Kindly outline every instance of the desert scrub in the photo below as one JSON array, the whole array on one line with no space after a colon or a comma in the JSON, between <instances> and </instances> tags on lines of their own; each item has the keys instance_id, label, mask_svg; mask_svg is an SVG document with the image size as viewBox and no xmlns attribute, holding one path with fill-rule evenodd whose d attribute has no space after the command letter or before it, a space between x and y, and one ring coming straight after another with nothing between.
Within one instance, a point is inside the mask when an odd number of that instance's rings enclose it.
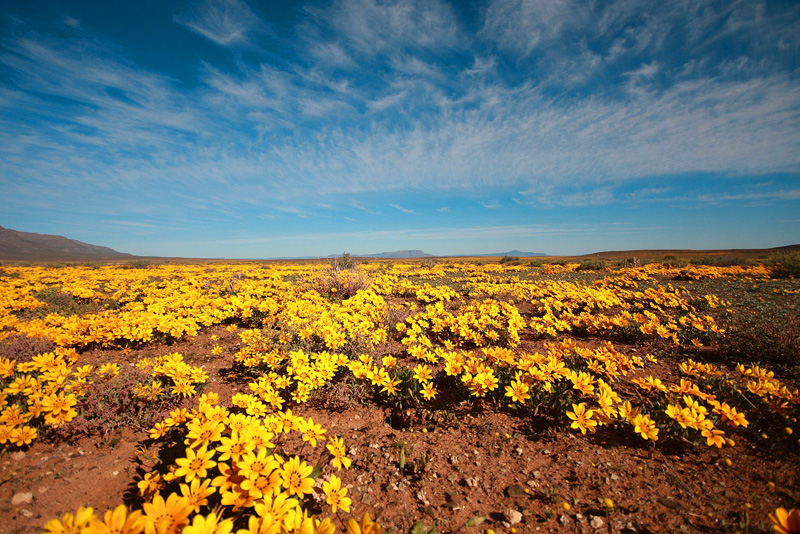
<instances>
[{"instance_id":1,"label":"desert scrub","mask_svg":"<svg viewBox=\"0 0 800 534\"><path fill-rule=\"evenodd\" d=\"M85 396L79 400L77 416L62 426L51 431L51 438L69 441L87 435L98 435L104 438L115 436L125 430L141 431L149 428L157 421L163 418L170 410L182 405L182 398L163 391L148 398L140 393L141 384L148 381L151 377L147 371L127 366L121 366L117 376L107 379L102 387L87 388Z\"/></svg>"},{"instance_id":2,"label":"desert scrub","mask_svg":"<svg viewBox=\"0 0 800 534\"><path fill-rule=\"evenodd\" d=\"M53 351L56 345L50 339L43 336L28 336L21 334L16 334L4 339L0 342L0 359L6 358L10 360L15 360L19 363L29 362L37 355Z\"/></svg>"},{"instance_id":3,"label":"desert scrub","mask_svg":"<svg viewBox=\"0 0 800 534\"><path fill-rule=\"evenodd\" d=\"M513 256L504 256L500 259L499 263L505 265L521 265L522 263L519 257Z\"/></svg>"},{"instance_id":4,"label":"desert scrub","mask_svg":"<svg viewBox=\"0 0 800 534\"><path fill-rule=\"evenodd\" d=\"M682 268L687 266L688 262L685 258L681 258L673 255L666 255L660 262L661 265L667 268Z\"/></svg>"},{"instance_id":5,"label":"desert scrub","mask_svg":"<svg viewBox=\"0 0 800 534\"><path fill-rule=\"evenodd\" d=\"M764 299L755 294L749 294L740 311L727 315L726 333L720 341L721 351L736 357L739 361L752 363L759 362L767 362L794 367L800 365L800 303L795 299Z\"/></svg>"},{"instance_id":6,"label":"desert scrub","mask_svg":"<svg viewBox=\"0 0 800 534\"><path fill-rule=\"evenodd\" d=\"M800 251L792 251L790 252L771 254L767 259L766 264L770 269L771 276L775 278L800 278Z\"/></svg>"},{"instance_id":7,"label":"desert scrub","mask_svg":"<svg viewBox=\"0 0 800 534\"><path fill-rule=\"evenodd\" d=\"M356 262L348 253L344 253L341 257L333 258L328 265L312 283L313 287L321 294L344 299L350 298L360 291L368 289L371 281L364 271L359 268Z\"/></svg>"},{"instance_id":8,"label":"desert scrub","mask_svg":"<svg viewBox=\"0 0 800 534\"><path fill-rule=\"evenodd\" d=\"M577 270L582 271L598 271L607 269L607 264L604 260L598 259L587 259L582 261Z\"/></svg>"},{"instance_id":9,"label":"desert scrub","mask_svg":"<svg viewBox=\"0 0 800 534\"><path fill-rule=\"evenodd\" d=\"M352 409L356 407L368 405L372 398L369 389L365 387L363 383L356 380L351 374L347 373L337 379L328 383L322 388L317 390L311 395L310 402L311 405L334 412L341 412Z\"/></svg>"},{"instance_id":10,"label":"desert scrub","mask_svg":"<svg viewBox=\"0 0 800 534\"><path fill-rule=\"evenodd\" d=\"M98 305L90 301L86 301L77 298L71 294L61 290L60 288L52 286L41 291L34 293L34 297L45 304L47 306L35 309L32 313L38 317L43 318L52 313L54 313L64 316L82 315L88 313L97 311L100 309Z\"/></svg>"}]
</instances>

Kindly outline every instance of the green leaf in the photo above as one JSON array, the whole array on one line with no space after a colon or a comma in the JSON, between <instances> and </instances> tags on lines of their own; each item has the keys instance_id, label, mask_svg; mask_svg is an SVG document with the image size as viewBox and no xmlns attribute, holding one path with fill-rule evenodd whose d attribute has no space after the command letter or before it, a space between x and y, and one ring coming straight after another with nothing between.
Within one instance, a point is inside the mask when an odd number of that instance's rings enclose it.
<instances>
[{"instance_id":1,"label":"green leaf","mask_svg":"<svg viewBox=\"0 0 800 534\"><path fill-rule=\"evenodd\" d=\"M481 525L485 520L487 518L480 516L475 516L466 521L465 526L470 527Z\"/></svg>"},{"instance_id":2,"label":"green leaf","mask_svg":"<svg viewBox=\"0 0 800 534\"><path fill-rule=\"evenodd\" d=\"M315 480L318 478L322 471L322 468L319 466L314 466L314 467L309 477Z\"/></svg>"}]
</instances>

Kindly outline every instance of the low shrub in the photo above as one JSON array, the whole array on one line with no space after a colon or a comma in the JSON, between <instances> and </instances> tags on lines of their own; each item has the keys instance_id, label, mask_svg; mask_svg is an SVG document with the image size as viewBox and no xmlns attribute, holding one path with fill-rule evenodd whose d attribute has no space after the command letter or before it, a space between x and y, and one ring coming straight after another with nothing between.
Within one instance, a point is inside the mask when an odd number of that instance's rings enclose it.
<instances>
[{"instance_id":1,"label":"low shrub","mask_svg":"<svg viewBox=\"0 0 800 534\"><path fill-rule=\"evenodd\" d=\"M152 264L150 260L142 259L135 259L137 260L132 260L123 265L123 268L130 269L145 269L150 268Z\"/></svg>"},{"instance_id":2,"label":"low shrub","mask_svg":"<svg viewBox=\"0 0 800 534\"><path fill-rule=\"evenodd\" d=\"M660 262L664 267L669 268L682 268L687 266L688 262L685 258L681 258L677 256L672 255L664 256Z\"/></svg>"},{"instance_id":3,"label":"low shrub","mask_svg":"<svg viewBox=\"0 0 800 534\"><path fill-rule=\"evenodd\" d=\"M341 256L331 260L327 268L315 279L313 283L314 288L321 294L345 299L354 296L358 291L367 289L371 285L371 280L363 271L359 269L356 262L347 252Z\"/></svg>"},{"instance_id":4,"label":"low shrub","mask_svg":"<svg viewBox=\"0 0 800 534\"><path fill-rule=\"evenodd\" d=\"M768 257L766 263L770 269L772 278L800 278L800 251L793 251L789 252L772 254Z\"/></svg>"},{"instance_id":5,"label":"low shrub","mask_svg":"<svg viewBox=\"0 0 800 534\"><path fill-rule=\"evenodd\" d=\"M584 259L581 263L577 270L582 271L596 271L603 270L607 268L607 264L604 260L600 259Z\"/></svg>"},{"instance_id":6,"label":"low shrub","mask_svg":"<svg viewBox=\"0 0 800 534\"><path fill-rule=\"evenodd\" d=\"M15 360L19 363L30 362L34 356L55 350L55 345L49 338L41 336L27 336L23 334L16 334L4 339L0 343L0 359L5 358L11 360Z\"/></svg>"},{"instance_id":7,"label":"low shrub","mask_svg":"<svg viewBox=\"0 0 800 534\"><path fill-rule=\"evenodd\" d=\"M726 333L721 342L723 351L730 353L743 362L757 363L766 362L783 365L794 366L800 365L800 307L796 306L779 305L772 301L757 301L747 309L732 315L726 327Z\"/></svg>"}]
</instances>

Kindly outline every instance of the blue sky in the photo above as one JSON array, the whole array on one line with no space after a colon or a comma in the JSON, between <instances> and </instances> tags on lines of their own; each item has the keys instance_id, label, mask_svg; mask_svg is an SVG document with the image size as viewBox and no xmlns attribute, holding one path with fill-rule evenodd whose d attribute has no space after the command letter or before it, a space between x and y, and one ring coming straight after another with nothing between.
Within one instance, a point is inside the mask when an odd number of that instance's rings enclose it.
<instances>
[{"instance_id":1,"label":"blue sky","mask_svg":"<svg viewBox=\"0 0 800 534\"><path fill-rule=\"evenodd\" d=\"M117 2L113 1L0 1L0 225L18 230L58 234L136 254L252 258L377 252L413 248L436 254L504 252L513 249L562 255L641 248L758 248L800 243L800 4L794 2L648 0L490 0L473 2L365 0L322 2L262 2L237 0Z\"/></svg>"}]
</instances>

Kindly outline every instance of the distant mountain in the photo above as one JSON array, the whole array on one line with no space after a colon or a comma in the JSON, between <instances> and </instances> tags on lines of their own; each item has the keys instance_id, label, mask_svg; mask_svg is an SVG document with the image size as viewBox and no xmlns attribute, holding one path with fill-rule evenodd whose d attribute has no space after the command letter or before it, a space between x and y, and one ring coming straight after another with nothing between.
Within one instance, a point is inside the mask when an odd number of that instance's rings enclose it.
<instances>
[{"instance_id":1,"label":"distant mountain","mask_svg":"<svg viewBox=\"0 0 800 534\"><path fill-rule=\"evenodd\" d=\"M791 245L761 249L654 249L623 250L611 251L603 251L582 255L576 257L635 257L650 258L668 255L694 257L702 255L717 256L724 255L733 256L737 255L746 256L751 256L764 255L779 252L788 252L800 250L800 243Z\"/></svg>"},{"instance_id":2,"label":"distant mountain","mask_svg":"<svg viewBox=\"0 0 800 534\"><path fill-rule=\"evenodd\" d=\"M0 260L34 261L88 260L134 258L131 254L121 253L107 247L92 245L58 235L50 235L18 231L4 228L0 225Z\"/></svg>"}]
</instances>

